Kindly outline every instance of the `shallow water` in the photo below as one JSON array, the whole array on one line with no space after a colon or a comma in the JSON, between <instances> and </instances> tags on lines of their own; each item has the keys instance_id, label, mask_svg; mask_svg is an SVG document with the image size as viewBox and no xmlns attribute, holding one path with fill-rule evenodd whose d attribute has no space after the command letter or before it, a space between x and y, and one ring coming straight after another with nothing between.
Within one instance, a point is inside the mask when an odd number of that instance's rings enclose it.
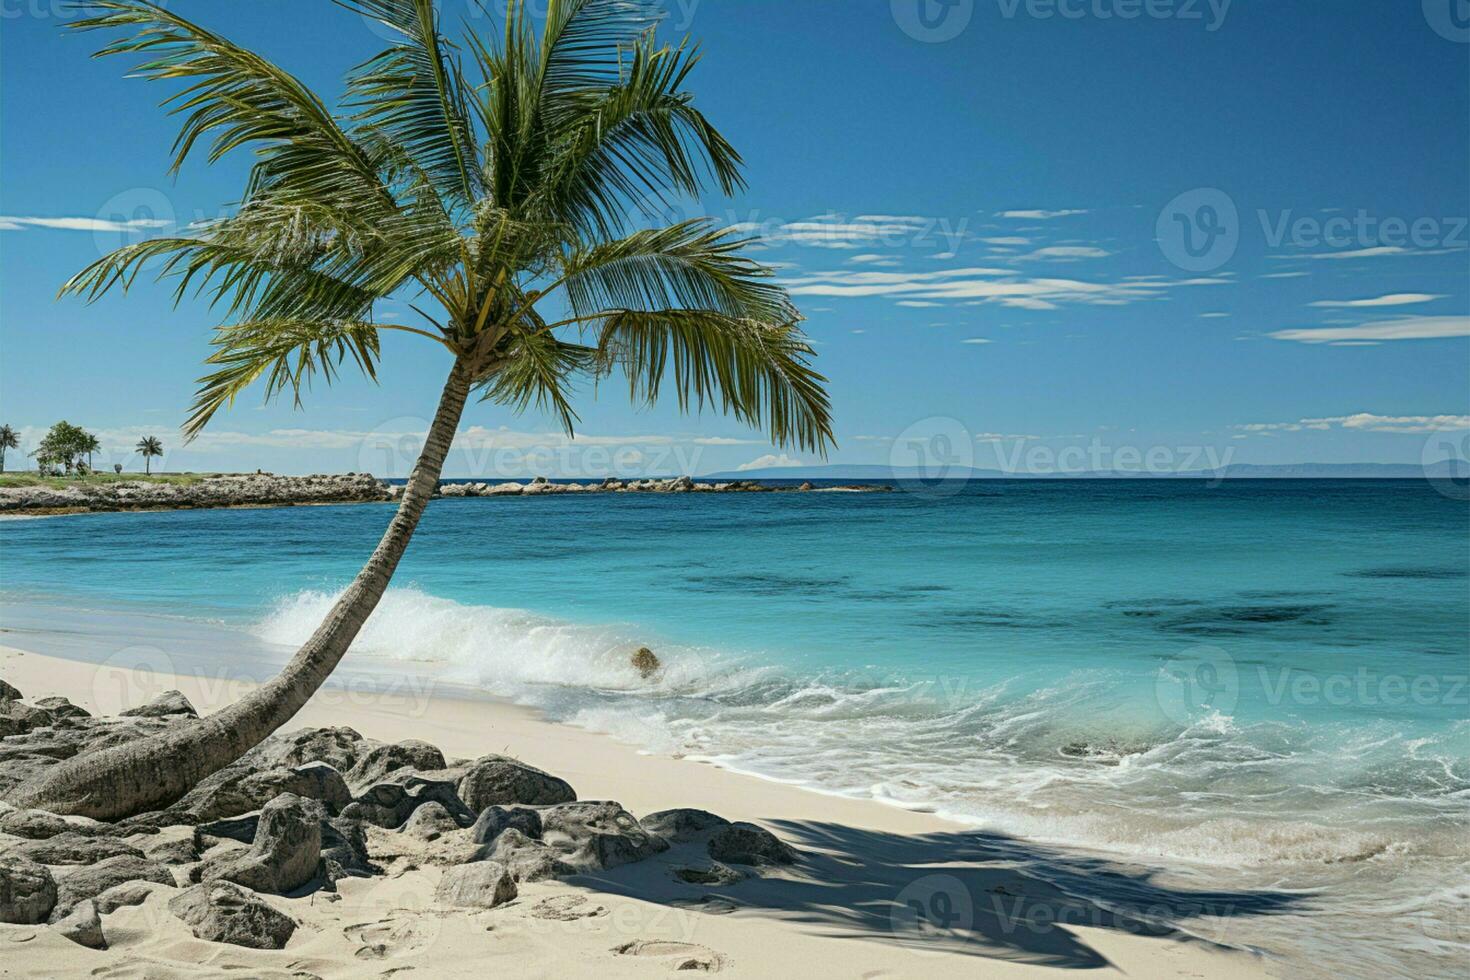
<instances>
[{"instance_id":1,"label":"shallow water","mask_svg":"<svg viewBox=\"0 0 1470 980\"><path fill-rule=\"evenodd\" d=\"M1156 865L1162 881L1292 894L1292 910L1267 917L1204 913L1191 927L1212 937L1282 953L1292 972L1418 977L1457 974L1470 906L1470 689L1470 508L1419 481L1008 481L973 483L956 493L609 496L440 500L431 507L390 592L354 648L354 661L390 684L406 667L541 707L553 717L612 733L657 751L708 758L737 769L942 812L989 828ZM3 625L52 650L101 659L159 647L176 658L278 659L309 633L376 541L391 513L381 506L74 516L0 525ZM628 663L629 652L646 643L660 653L665 669L648 683ZM1058 874L1064 888L1098 894L1107 883ZM1115 889L1105 900L1142 902Z\"/></svg>"}]
</instances>

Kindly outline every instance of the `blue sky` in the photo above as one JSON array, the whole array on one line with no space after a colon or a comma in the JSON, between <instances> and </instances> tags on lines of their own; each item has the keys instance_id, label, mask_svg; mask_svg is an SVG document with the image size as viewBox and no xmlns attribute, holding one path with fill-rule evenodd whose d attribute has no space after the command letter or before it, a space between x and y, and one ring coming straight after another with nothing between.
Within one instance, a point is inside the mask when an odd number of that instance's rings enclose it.
<instances>
[{"instance_id":1,"label":"blue sky","mask_svg":"<svg viewBox=\"0 0 1470 980\"><path fill-rule=\"evenodd\" d=\"M911 439L939 434L973 465L1046 470L1066 449L1093 459L1152 452L1160 469L1195 460L1419 462L1470 429L1470 5L1466 0L1152 0L667 0L666 35L693 34L706 54L691 83L704 110L747 157L749 190L736 199L690 202L685 209L760 233L805 315L833 396L840 463L908 462ZM177 124L156 107L169 90L123 77L125 61L89 59L100 36L68 34L60 0L3 0L0 38L0 418L34 438L59 417L101 433L105 462L141 463L126 451L143 431L164 438L167 468L402 471L447 368L440 349L411 337L387 336L379 386L356 381L309 393L304 412L247 398L186 449L177 434L215 321L201 304L171 308L167 288L147 285L91 306L54 299L57 286L108 248L226 211L243 186L244 157L165 176ZM449 474L719 471L782 455L756 434L718 416L634 410L614 385L581 398L584 440L567 447L548 418L473 405ZM171 7L257 49L332 96L343 73L382 44L369 24L323 0L173 0Z\"/></svg>"}]
</instances>

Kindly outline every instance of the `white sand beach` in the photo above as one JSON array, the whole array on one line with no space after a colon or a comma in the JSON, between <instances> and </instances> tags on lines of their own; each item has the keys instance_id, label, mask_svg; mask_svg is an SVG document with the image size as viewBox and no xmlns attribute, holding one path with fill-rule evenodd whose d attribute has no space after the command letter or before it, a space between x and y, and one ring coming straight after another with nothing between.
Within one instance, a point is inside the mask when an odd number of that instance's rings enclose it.
<instances>
[{"instance_id":1,"label":"white sand beach","mask_svg":"<svg viewBox=\"0 0 1470 980\"><path fill-rule=\"evenodd\" d=\"M672 869L700 858L681 845L653 858L598 874L524 884L514 902L484 911L436 905L434 890L453 849L373 828L369 838L372 859L385 870L379 877L343 880L337 897L324 892L267 900L300 923L284 950L257 950L199 940L166 907L173 889L159 888L140 906L120 908L103 919L107 950L85 949L46 926L0 925L0 977L348 977L413 975L430 977L644 977L672 970L705 970L746 977L1032 977L1088 969L1094 976L1238 978L1268 975L1268 962L1259 956L1116 917L1024 875L1014 849L993 853L982 838L938 817L762 780L692 761L649 756L605 736L546 722L517 706L440 691L412 702L323 689L291 723L292 727L349 725L370 739L430 741L451 758L503 752L569 780L581 799L616 799L635 815L672 807L696 807L764 825L801 851L793 868L765 869L732 886L694 886L673 878ZM33 699L59 694L97 715L125 709L130 687L93 665L0 647L0 676ZM243 689L183 676L149 678L148 687L177 686L204 715ZM913 907L937 913L916 922Z\"/></svg>"}]
</instances>

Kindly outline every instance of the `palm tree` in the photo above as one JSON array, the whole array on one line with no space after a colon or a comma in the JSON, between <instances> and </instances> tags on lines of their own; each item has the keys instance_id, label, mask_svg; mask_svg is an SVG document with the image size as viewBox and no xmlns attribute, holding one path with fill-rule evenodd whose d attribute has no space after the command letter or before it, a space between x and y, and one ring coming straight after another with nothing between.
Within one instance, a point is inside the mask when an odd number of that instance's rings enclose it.
<instances>
[{"instance_id":1,"label":"palm tree","mask_svg":"<svg viewBox=\"0 0 1470 980\"><path fill-rule=\"evenodd\" d=\"M190 233L125 246L77 275L62 291L95 299L117 283L126 288L150 260L178 281L175 299L202 288L227 314L184 431L192 437L254 381L263 380L267 397L288 391L297 402L313 376L331 382L345 365L375 377L383 331L405 333L447 352L448 370L436 413L395 515L365 566L282 672L250 695L201 720L162 735L70 759L10 793L17 804L108 820L168 804L206 775L234 760L290 719L332 672L383 594L433 492L469 395L512 407L549 409L570 433L574 383L620 372L635 403L651 404L668 384L682 409L709 403L767 431L774 444L824 452L833 440L827 396L789 296L745 250L747 242L700 219L650 229L644 212L712 186L727 194L742 186L741 157L697 108L684 85L697 59L690 47L657 45L658 0L549 0L539 38L520 0L509 0L503 37L467 36L459 49L442 37L433 0L340 0L395 32L397 42L349 74L343 107L336 112L285 70L157 4L139 0L95 0L77 29L125 29L100 54L140 54L137 75L186 82L171 107L185 116L172 169L203 142L212 161L240 148L255 154L238 212ZM423 323L383 322L374 305L390 296L410 297Z\"/></svg>"},{"instance_id":2,"label":"palm tree","mask_svg":"<svg viewBox=\"0 0 1470 980\"><path fill-rule=\"evenodd\" d=\"M19 447L19 437L15 430L8 424L0 425L0 473L4 473L4 457L6 449L15 449Z\"/></svg>"},{"instance_id":3,"label":"palm tree","mask_svg":"<svg viewBox=\"0 0 1470 980\"><path fill-rule=\"evenodd\" d=\"M161 457L164 451L161 441L155 436L146 436L139 440L135 447L136 451L143 456L145 463L145 475L151 475L150 461L152 457Z\"/></svg>"},{"instance_id":4,"label":"palm tree","mask_svg":"<svg viewBox=\"0 0 1470 980\"><path fill-rule=\"evenodd\" d=\"M93 454L101 450L99 439L94 434L87 433L81 442L79 447L81 452L85 452L87 456L87 462L86 466L89 473L93 471Z\"/></svg>"}]
</instances>

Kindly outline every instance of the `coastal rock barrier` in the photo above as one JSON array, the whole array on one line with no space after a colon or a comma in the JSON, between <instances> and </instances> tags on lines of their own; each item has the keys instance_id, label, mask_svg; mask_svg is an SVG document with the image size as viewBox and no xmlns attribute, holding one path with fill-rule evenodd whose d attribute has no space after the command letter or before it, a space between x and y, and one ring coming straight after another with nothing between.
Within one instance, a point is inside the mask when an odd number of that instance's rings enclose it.
<instances>
[{"instance_id":1,"label":"coastal rock barrier","mask_svg":"<svg viewBox=\"0 0 1470 980\"><path fill-rule=\"evenodd\" d=\"M54 514L59 513L276 506L394 501L402 495L403 485L386 483L369 474L290 476L260 473L210 475L188 483L136 481L0 487L0 514ZM613 478L587 483L554 483L541 476L529 482L441 482L436 497L487 497L601 493L659 493L885 491L893 488L881 485L854 485L816 488L810 482L795 486L770 486L751 480L700 482L685 476L665 479L622 480Z\"/></svg>"},{"instance_id":2,"label":"coastal rock barrier","mask_svg":"<svg viewBox=\"0 0 1470 980\"><path fill-rule=\"evenodd\" d=\"M679 902L708 900L710 888L730 887L803 860L802 854L764 828L688 807L635 816L614 800L582 800L567 781L508 756L449 759L425 741L377 742L349 728L309 728L272 736L165 808L109 822L16 807L4 801L16 787L79 755L198 722L198 712L175 690L115 717L97 717L57 696L27 703L7 684L0 710L0 923L45 926L81 945L105 950L113 932L112 912L150 901L200 940L257 949L282 949L298 925L283 897L313 902L316 893L333 893L343 878L397 877L424 867L440 869L434 903L442 915L456 908L489 909L514 900L521 884L608 872L623 865L654 862ZM542 904L580 901L570 890Z\"/></svg>"}]
</instances>

